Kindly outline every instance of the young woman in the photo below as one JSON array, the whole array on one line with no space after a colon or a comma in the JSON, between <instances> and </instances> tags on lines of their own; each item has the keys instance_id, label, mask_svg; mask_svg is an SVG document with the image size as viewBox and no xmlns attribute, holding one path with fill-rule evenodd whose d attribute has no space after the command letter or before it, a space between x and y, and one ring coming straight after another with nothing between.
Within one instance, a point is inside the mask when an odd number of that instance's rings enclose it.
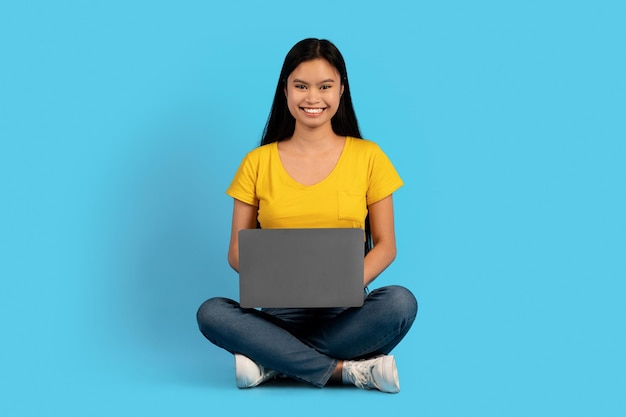
<instances>
[{"instance_id":1,"label":"young woman","mask_svg":"<svg viewBox=\"0 0 626 417\"><path fill-rule=\"evenodd\" d=\"M286 56L278 82L272 108L260 146L246 155L226 193L235 199L228 257L229 264L238 271L238 231L247 228L288 228L341 227L363 228L366 232L363 284L365 288L392 262L396 254L392 195L403 183L389 160L375 143L362 139L352 104L345 63L338 49L328 40L306 39L296 44ZM394 393L400 390L395 358L388 354L408 332L417 314L417 303L411 292L401 286L388 286L374 290L366 296L363 306L358 308L292 309L243 309L235 301L223 298L212 298L203 303L197 315L200 330L208 340L235 355L237 387L251 388L277 376L286 376L320 387L332 382L356 385L360 388Z\"/></svg>"}]
</instances>

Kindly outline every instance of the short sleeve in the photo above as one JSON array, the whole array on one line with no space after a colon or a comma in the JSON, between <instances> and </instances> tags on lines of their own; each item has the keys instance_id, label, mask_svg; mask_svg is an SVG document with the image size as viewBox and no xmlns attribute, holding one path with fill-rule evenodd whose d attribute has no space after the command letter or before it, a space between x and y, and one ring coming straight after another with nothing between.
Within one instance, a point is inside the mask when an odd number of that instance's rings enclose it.
<instances>
[{"instance_id":1,"label":"short sleeve","mask_svg":"<svg viewBox=\"0 0 626 417\"><path fill-rule=\"evenodd\" d=\"M369 184L367 194L367 204L369 205L379 201L393 193L404 184L402 180L387 155L382 151L378 145L374 145L371 156L370 155L369 172Z\"/></svg>"},{"instance_id":2,"label":"short sleeve","mask_svg":"<svg viewBox=\"0 0 626 417\"><path fill-rule=\"evenodd\" d=\"M258 154L251 152L246 155L242 161L231 183L226 192L226 194L249 205L258 206L258 199L256 195L256 184L258 176Z\"/></svg>"}]
</instances>

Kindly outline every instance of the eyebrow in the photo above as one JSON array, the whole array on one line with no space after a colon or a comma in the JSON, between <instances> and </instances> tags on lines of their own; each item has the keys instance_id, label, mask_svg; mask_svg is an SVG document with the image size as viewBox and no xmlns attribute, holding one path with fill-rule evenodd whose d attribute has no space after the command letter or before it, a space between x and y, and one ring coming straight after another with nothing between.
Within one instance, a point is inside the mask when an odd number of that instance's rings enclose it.
<instances>
[{"instance_id":1,"label":"eyebrow","mask_svg":"<svg viewBox=\"0 0 626 417\"><path fill-rule=\"evenodd\" d=\"M292 82L292 83L309 84L308 82L298 79L294 79ZM336 81L332 79L327 79L318 83L318 84L333 83Z\"/></svg>"}]
</instances>

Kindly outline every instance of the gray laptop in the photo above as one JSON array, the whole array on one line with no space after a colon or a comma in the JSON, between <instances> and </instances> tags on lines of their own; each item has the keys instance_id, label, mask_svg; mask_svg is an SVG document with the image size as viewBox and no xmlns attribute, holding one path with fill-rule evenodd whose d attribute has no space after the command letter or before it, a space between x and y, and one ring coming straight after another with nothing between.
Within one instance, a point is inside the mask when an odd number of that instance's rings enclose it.
<instances>
[{"instance_id":1,"label":"gray laptop","mask_svg":"<svg viewBox=\"0 0 626 417\"><path fill-rule=\"evenodd\" d=\"M315 228L313 229L247 229L239 231L239 265L240 305L245 308L303 307L307 308L328 307L357 307L363 305L364 295L363 277L364 241L364 229L328 228Z\"/></svg>"}]
</instances>

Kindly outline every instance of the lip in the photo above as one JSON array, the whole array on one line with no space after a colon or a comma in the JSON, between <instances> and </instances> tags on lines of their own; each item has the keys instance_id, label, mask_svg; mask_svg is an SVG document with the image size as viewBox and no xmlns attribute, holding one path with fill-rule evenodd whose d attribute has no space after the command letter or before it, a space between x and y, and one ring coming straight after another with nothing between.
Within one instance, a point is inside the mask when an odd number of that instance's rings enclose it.
<instances>
[{"instance_id":1,"label":"lip","mask_svg":"<svg viewBox=\"0 0 626 417\"><path fill-rule=\"evenodd\" d=\"M322 114L326 109L325 107L300 107L300 110L306 115L310 117L316 117Z\"/></svg>"}]
</instances>

